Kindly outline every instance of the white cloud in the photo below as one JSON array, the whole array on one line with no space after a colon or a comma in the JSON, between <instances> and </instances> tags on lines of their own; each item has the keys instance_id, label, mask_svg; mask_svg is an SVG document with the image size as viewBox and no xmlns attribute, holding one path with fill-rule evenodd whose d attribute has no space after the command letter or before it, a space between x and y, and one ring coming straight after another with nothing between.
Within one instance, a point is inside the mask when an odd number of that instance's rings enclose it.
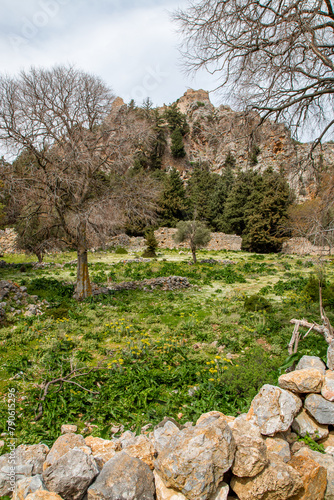
<instances>
[{"instance_id":1,"label":"white cloud","mask_svg":"<svg viewBox=\"0 0 334 500\"><path fill-rule=\"evenodd\" d=\"M24 0L2 0L2 16L0 24L0 71L13 74L32 65L48 67L58 64L70 63L100 76L114 89L115 93L128 100L133 98L139 103L148 96L158 105L175 101L190 86L194 88L214 88L216 84L209 75L204 74L193 81L183 75L180 66L175 29L170 20L169 13L179 6L187 6L187 0L143 0L135 2L131 0Z\"/></svg>"}]
</instances>

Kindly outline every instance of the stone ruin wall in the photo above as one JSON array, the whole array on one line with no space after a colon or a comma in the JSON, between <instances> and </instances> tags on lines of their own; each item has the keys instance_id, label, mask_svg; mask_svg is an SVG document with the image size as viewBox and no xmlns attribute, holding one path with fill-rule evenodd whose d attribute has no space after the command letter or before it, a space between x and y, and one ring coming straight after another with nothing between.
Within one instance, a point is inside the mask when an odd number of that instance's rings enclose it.
<instances>
[{"instance_id":1,"label":"stone ruin wall","mask_svg":"<svg viewBox=\"0 0 334 500\"><path fill-rule=\"evenodd\" d=\"M209 243L206 248L208 250L227 250L240 251L241 249L242 237L235 235L230 235L222 233L211 233L211 239ZM174 241L173 237L177 230L173 228L160 228L154 232L160 248L166 248L170 249L177 248L189 248L188 242L177 244Z\"/></svg>"},{"instance_id":2,"label":"stone ruin wall","mask_svg":"<svg viewBox=\"0 0 334 500\"><path fill-rule=\"evenodd\" d=\"M309 255L334 255L334 249L330 249L326 247L315 246L305 238L292 238L283 243L282 253L288 254ZM242 237L235 235L231 235L223 233L211 233L211 239L206 249L216 251L222 250L241 251ZM109 239L106 243L106 248L115 247L124 247L132 251L143 251L145 247L145 238L141 237L130 237L125 234L121 234ZM189 245L187 242L176 244L173 238L176 232L176 228L159 228L154 234L161 249L189 249ZM4 230L0 230L0 254L22 253L16 246L16 233L14 229L10 228Z\"/></svg>"}]
</instances>

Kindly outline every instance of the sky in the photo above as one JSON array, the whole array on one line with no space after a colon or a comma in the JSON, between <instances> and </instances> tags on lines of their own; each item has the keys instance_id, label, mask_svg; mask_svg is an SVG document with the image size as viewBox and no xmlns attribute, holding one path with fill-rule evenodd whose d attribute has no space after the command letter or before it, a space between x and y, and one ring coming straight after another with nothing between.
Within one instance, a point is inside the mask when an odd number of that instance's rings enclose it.
<instances>
[{"instance_id":1,"label":"sky","mask_svg":"<svg viewBox=\"0 0 334 500\"><path fill-rule=\"evenodd\" d=\"M101 77L110 88L127 103L133 98L138 106L149 96L154 105L170 104L183 95L187 88L211 90L217 86L216 80L206 72L198 73L195 78L185 74L178 49L180 38L170 17L171 13L179 7L184 8L189 4L187 0L1 0L0 9L0 72L15 76L20 70L34 66L47 68L59 64L70 64ZM221 103L217 95L211 94L211 100L216 105Z\"/></svg>"}]
</instances>

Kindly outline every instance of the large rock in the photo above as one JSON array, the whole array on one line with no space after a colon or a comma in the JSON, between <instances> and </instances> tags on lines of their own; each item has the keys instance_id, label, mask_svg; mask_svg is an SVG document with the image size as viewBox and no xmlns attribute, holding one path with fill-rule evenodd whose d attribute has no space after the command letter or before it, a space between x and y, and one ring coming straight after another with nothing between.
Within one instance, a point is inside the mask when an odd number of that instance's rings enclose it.
<instances>
[{"instance_id":1,"label":"large rock","mask_svg":"<svg viewBox=\"0 0 334 500\"><path fill-rule=\"evenodd\" d=\"M1 456L0 459L0 497L13 494L12 493L14 485L14 475L13 466L14 468L13 460L16 462L16 452L12 455L8 453ZM32 476L33 467L34 467L32 463L27 463L25 464L19 463L15 463L15 480L16 482L27 477Z\"/></svg>"},{"instance_id":2,"label":"large rock","mask_svg":"<svg viewBox=\"0 0 334 500\"><path fill-rule=\"evenodd\" d=\"M334 457L328 454L323 454L316 451L312 450L307 447L303 447L299 452L297 452L295 456L300 456L310 458L316 462L319 465L325 468L327 472L327 485L324 500L334 500Z\"/></svg>"},{"instance_id":3,"label":"large rock","mask_svg":"<svg viewBox=\"0 0 334 500\"><path fill-rule=\"evenodd\" d=\"M296 470L273 455L270 455L270 464L258 475L252 478L240 478L233 476L230 485L240 500L286 500L295 496L299 499L298 495L302 494L303 488L302 479Z\"/></svg>"},{"instance_id":4,"label":"large rock","mask_svg":"<svg viewBox=\"0 0 334 500\"><path fill-rule=\"evenodd\" d=\"M160 453L168 444L171 438L178 433L180 429L171 421L167 421L164 425L155 429L150 435L151 440L157 452Z\"/></svg>"},{"instance_id":5,"label":"large rock","mask_svg":"<svg viewBox=\"0 0 334 500\"><path fill-rule=\"evenodd\" d=\"M322 443L325 449L328 447L334 447L334 431L331 431L328 436L320 441L321 445Z\"/></svg>"},{"instance_id":6,"label":"large rock","mask_svg":"<svg viewBox=\"0 0 334 500\"><path fill-rule=\"evenodd\" d=\"M316 394L311 394L306 397L304 404L305 409L310 413L319 424L328 425L334 425L334 402L330 402L325 399L320 395Z\"/></svg>"},{"instance_id":7,"label":"large rock","mask_svg":"<svg viewBox=\"0 0 334 500\"><path fill-rule=\"evenodd\" d=\"M327 352L327 365L328 369L333 370L334 370L334 339L331 344L329 346Z\"/></svg>"},{"instance_id":8,"label":"large rock","mask_svg":"<svg viewBox=\"0 0 334 500\"><path fill-rule=\"evenodd\" d=\"M326 400L333 402L334 400L334 371L330 370L327 370L325 376L324 382L322 387L321 394Z\"/></svg>"},{"instance_id":9,"label":"large rock","mask_svg":"<svg viewBox=\"0 0 334 500\"><path fill-rule=\"evenodd\" d=\"M239 477L252 477L256 475L264 469L268 462L267 455L267 450L265 442L262 436L258 425L251 421L247 421L245 415L242 415L229 424L236 444L236 448L235 457L232 468L233 474Z\"/></svg>"},{"instance_id":10,"label":"large rock","mask_svg":"<svg viewBox=\"0 0 334 500\"><path fill-rule=\"evenodd\" d=\"M220 417L221 417L229 423L234 421L236 417L226 415L221 412L217 411L211 411L206 413L205 413L200 416L196 423L196 425L200 424L203 420L205 420L209 417L213 416L217 418Z\"/></svg>"},{"instance_id":11,"label":"large rock","mask_svg":"<svg viewBox=\"0 0 334 500\"><path fill-rule=\"evenodd\" d=\"M274 437L268 437L265 441L268 453L278 455L278 456L282 461L287 463L291 458L291 455L289 443L284 439L282 437L276 436Z\"/></svg>"},{"instance_id":12,"label":"large rock","mask_svg":"<svg viewBox=\"0 0 334 500\"><path fill-rule=\"evenodd\" d=\"M51 449L43 465L43 470L45 470L60 458L71 450L76 447L79 448L87 446L84 439L81 435L70 433L62 435L56 440Z\"/></svg>"},{"instance_id":13,"label":"large rock","mask_svg":"<svg viewBox=\"0 0 334 500\"><path fill-rule=\"evenodd\" d=\"M156 500L186 500L186 497L181 493L171 488L167 488L162 480L158 474L154 470L154 476L156 492ZM216 492L211 495L207 500L227 500L229 492L229 486L225 483L221 483L218 488Z\"/></svg>"},{"instance_id":14,"label":"large rock","mask_svg":"<svg viewBox=\"0 0 334 500\"><path fill-rule=\"evenodd\" d=\"M248 414L248 418L252 418L254 416L260 428L262 434L269 436L271 436L278 432L285 432L290 426L295 416L299 411L302 405L300 398L294 394L278 387L266 384L261 389L257 395L253 400Z\"/></svg>"},{"instance_id":15,"label":"large rock","mask_svg":"<svg viewBox=\"0 0 334 500\"><path fill-rule=\"evenodd\" d=\"M52 463L43 473L43 478L48 490L53 491L62 496L64 500L81 500L89 486L98 474L99 471L92 456L77 448L74 448L63 455L57 460Z\"/></svg>"},{"instance_id":16,"label":"large rock","mask_svg":"<svg viewBox=\"0 0 334 500\"><path fill-rule=\"evenodd\" d=\"M149 466L152 471L154 468L153 462L154 460L156 451L150 440L144 435L140 435L135 437L132 441L127 443L127 444L123 449L129 456L140 459Z\"/></svg>"},{"instance_id":17,"label":"large rock","mask_svg":"<svg viewBox=\"0 0 334 500\"><path fill-rule=\"evenodd\" d=\"M172 436L163 450L159 452L155 464L155 468L167 487L181 491L188 498L194 500L206 500L211 494L215 492L219 484L223 479L225 472L230 469L234 458L235 444L231 429L225 419L219 416L213 415L203 419L200 423L193 427L183 429Z\"/></svg>"},{"instance_id":18,"label":"large rock","mask_svg":"<svg viewBox=\"0 0 334 500\"><path fill-rule=\"evenodd\" d=\"M47 445L41 443L34 445L20 445L16 450L16 465L23 465L32 464L32 475L42 474L43 468L43 464L47 456L49 449Z\"/></svg>"},{"instance_id":19,"label":"large rock","mask_svg":"<svg viewBox=\"0 0 334 500\"><path fill-rule=\"evenodd\" d=\"M324 380L324 375L317 369L299 369L301 370L294 371L281 375L278 380L279 386L284 389L299 393L320 393Z\"/></svg>"},{"instance_id":20,"label":"large rock","mask_svg":"<svg viewBox=\"0 0 334 500\"><path fill-rule=\"evenodd\" d=\"M326 368L326 367L323 361L318 357L314 356L310 356L304 355L300 360L296 366L296 370L311 369L316 369L320 371L324 376Z\"/></svg>"},{"instance_id":21,"label":"large rock","mask_svg":"<svg viewBox=\"0 0 334 500\"><path fill-rule=\"evenodd\" d=\"M13 500L23 500L31 493L33 493L39 490L45 490L46 488L43 482L41 475L34 475L36 476L29 477L21 480L16 483L16 489L13 496Z\"/></svg>"},{"instance_id":22,"label":"large rock","mask_svg":"<svg viewBox=\"0 0 334 500\"><path fill-rule=\"evenodd\" d=\"M308 414L303 408L300 413L296 416L292 424L292 428L299 436L304 437L308 434L311 438L315 440L319 440L324 438L328 435L329 431L328 430L328 426L323 425L319 424L310 416Z\"/></svg>"},{"instance_id":23,"label":"large rock","mask_svg":"<svg viewBox=\"0 0 334 500\"><path fill-rule=\"evenodd\" d=\"M156 492L156 500L186 500L186 497L181 493L172 488L168 488L164 483L156 471L153 472L154 476Z\"/></svg>"},{"instance_id":24,"label":"large rock","mask_svg":"<svg viewBox=\"0 0 334 500\"><path fill-rule=\"evenodd\" d=\"M53 492L43 491L44 490L40 490L30 494L26 497L26 500L63 500L59 495Z\"/></svg>"},{"instance_id":25,"label":"large rock","mask_svg":"<svg viewBox=\"0 0 334 500\"><path fill-rule=\"evenodd\" d=\"M298 472L302 479L304 488L303 494L297 500L323 500L327 485L327 472L325 468L310 458L302 456L295 456L288 463Z\"/></svg>"},{"instance_id":26,"label":"large rock","mask_svg":"<svg viewBox=\"0 0 334 500\"><path fill-rule=\"evenodd\" d=\"M116 452L120 450L121 446L117 440L107 440L97 437L89 436L85 438L86 445L92 450L92 454L99 468L102 469L103 465L114 456L115 456Z\"/></svg>"},{"instance_id":27,"label":"large rock","mask_svg":"<svg viewBox=\"0 0 334 500\"><path fill-rule=\"evenodd\" d=\"M101 472L95 481L88 490L87 500L155 500L155 491L153 474L149 467L140 460L136 458L131 457L122 451L118 453L105 464Z\"/></svg>"}]
</instances>

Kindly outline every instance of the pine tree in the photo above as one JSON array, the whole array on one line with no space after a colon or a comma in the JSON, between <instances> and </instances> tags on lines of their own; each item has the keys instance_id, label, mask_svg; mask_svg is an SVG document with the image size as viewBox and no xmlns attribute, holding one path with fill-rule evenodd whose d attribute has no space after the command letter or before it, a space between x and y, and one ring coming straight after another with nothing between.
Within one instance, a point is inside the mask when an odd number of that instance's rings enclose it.
<instances>
[{"instance_id":1,"label":"pine tree","mask_svg":"<svg viewBox=\"0 0 334 500\"><path fill-rule=\"evenodd\" d=\"M160 226L175 227L178 221L185 218L188 207L184 186L179 173L176 169L172 169L165 177L164 182L164 187L159 202L160 209L159 211L160 215L159 222Z\"/></svg>"},{"instance_id":2,"label":"pine tree","mask_svg":"<svg viewBox=\"0 0 334 500\"><path fill-rule=\"evenodd\" d=\"M283 175L268 169L262 174L252 171L239 173L234 186L226 202L220 228L225 232L238 234L243 238L242 246L243 250L266 253L279 251L284 240L283 227L286 221L288 207L291 199L289 187Z\"/></svg>"},{"instance_id":3,"label":"pine tree","mask_svg":"<svg viewBox=\"0 0 334 500\"><path fill-rule=\"evenodd\" d=\"M157 257L156 252L157 247L158 249L158 242L155 237L153 228L149 228L145 233L146 248L143 253L141 257L149 258L153 258Z\"/></svg>"},{"instance_id":4,"label":"pine tree","mask_svg":"<svg viewBox=\"0 0 334 500\"><path fill-rule=\"evenodd\" d=\"M199 220L205 220L210 226L215 216L214 208L211 199L213 193L217 182L218 182L219 178L218 174L212 174L208 165L203 163L196 163L188 183L187 190L187 196L188 196L191 209L191 216Z\"/></svg>"},{"instance_id":5,"label":"pine tree","mask_svg":"<svg viewBox=\"0 0 334 500\"><path fill-rule=\"evenodd\" d=\"M171 151L174 158L182 158L186 156L186 153L184 147L182 134L180 128L176 127L171 134L171 140L172 142L171 147Z\"/></svg>"},{"instance_id":6,"label":"pine tree","mask_svg":"<svg viewBox=\"0 0 334 500\"><path fill-rule=\"evenodd\" d=\"M235 181L235 175L234 171L236 166L236 161L232 154L229 152L224 163L222 175L217 177L215 185L212 194L210 198L209 204L211 208L212 214L211 225L214 231L219 231L221 221L223 214L226 201Z\"/></svg>"}]
</instances>

